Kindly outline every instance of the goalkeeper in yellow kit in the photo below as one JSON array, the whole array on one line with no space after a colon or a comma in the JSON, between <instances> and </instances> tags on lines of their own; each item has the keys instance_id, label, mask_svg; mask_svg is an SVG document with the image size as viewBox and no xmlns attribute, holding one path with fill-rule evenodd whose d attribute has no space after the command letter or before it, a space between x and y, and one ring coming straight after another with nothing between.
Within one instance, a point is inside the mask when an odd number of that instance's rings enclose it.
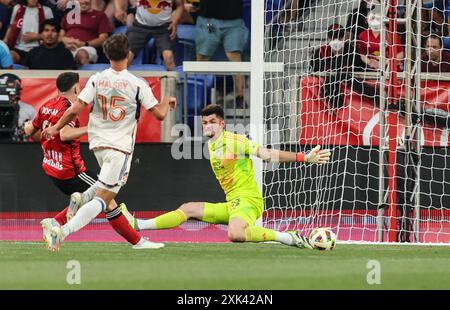
<instances>
[{"instance_id":1,"label":"goalkeeper in yellow kit","mask_svg":"<svg viewBox=\"0 0 450 310\"><path fill-rule=\"evenodd\" d=\"M251 141L244 136L224 131L225 126L223 109L219 105L211 104L204 108L202 112L203 134L210 138L208 142L211 166L220 184L226 195L226 203L191 202L181 205L177 210L166 213L153 219L143 220L134 218L123 204L122 211L129 221L131 226L136 230L155 229L166 229L176 227L190 219L194 219L215 224L228 224L228 237L231 242L254 242L275 241L285 244L305 248L312 248L308 239L294 231L280 232L255 225L256 220L262 215L264 208L263 197L254 178L253 165L249 155L256 156L266 161L273 162L301 162L323 164L328 162L331 154L329 150L320 150L320 146L316 146L309 154L288 152L265 148Z\"/></svg>"}]
</instances>

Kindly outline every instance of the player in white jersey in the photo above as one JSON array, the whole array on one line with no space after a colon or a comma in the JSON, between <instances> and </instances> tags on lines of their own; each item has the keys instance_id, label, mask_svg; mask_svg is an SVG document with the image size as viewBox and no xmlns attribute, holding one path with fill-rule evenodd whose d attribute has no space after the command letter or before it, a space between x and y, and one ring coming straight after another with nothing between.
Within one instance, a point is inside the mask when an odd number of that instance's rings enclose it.
<instances>
[{"instance_id":1,"label":"player in white jersey","mask_svg":"<svg viewBox=\"0 0 450 310\"><path fill-rule=\"evenodd\" d=\"M129 54L128 38L124 35L113 35L104 43L103 48L111 64L111 68L91 76L86 85L78 97L78 101L72 105L55 125L44 130L42 134L48 139L59 133L62 128L71 121L87 106L93 101L93 104L89 119L88 132L90 148L94 153L101 168L97 184L96 196L90 201L84 204L67 224L61 227L53 227L49 247L58 250L63 240L69 235L77 231L86 225L108 206L111 200L115 198L121 187L126 183L130 169L135 140L137 124L139 117L141 105L152 113L158 120L162 120L166 117L168 110L176 108L176 99L172 97L164 97L160 104L155 98L150 87L146 82L127 71L127 58ZM163 244L146 241L145 248L161 248Z\"/></svg>"}]
</instances>

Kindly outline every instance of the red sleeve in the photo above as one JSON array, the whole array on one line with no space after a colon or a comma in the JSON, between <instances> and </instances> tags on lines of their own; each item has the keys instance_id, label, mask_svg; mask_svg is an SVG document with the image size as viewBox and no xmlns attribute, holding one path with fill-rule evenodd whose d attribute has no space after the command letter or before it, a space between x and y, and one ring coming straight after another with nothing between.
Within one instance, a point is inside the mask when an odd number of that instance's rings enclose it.
<instances>
[{"instance_id":1,"label":"red sleeve","mask_svg":"<svg viewBox=\"0 0 450 310\"><path fill-rule=\"evenodd\" d=\"M359 54L363 55L367 55L367 31L363 31L359 36L358 45L358 50Z\"/></svg>"},{"instance_id":2,"label":"red sleeve","mask_svg":"<svg viewBox=\"0 0 450 310\"><path fill-rule=\"evenodd\" d=\"M404 48L403 44L401 42L400 38L398 34L396 34L395 39L395 43L398 47L397 51L399 52L397 53L404 52L405 49Z\"/></svg>"},{"instance_id":3,"label":"red sleeve","mask_svg":"<svg viewBox=\"0 0 450 310\"><path fill-rule=\"evenodd\" d=\"M63 31L67 32L67 23L66 18L67 20L67 15L68 14L64 15L62 19L60 24L61 30L65 30Z\"/></svg>"},{"instance_id":4,"label":"red sleeve","mask_svg":"<svg viewBox=\"0 0 450 310\"><path fill-rule=\"evenodd\" d=\"M37 129L41 129L40 113L40 108L34 119L32 123L33 126Z\"/></svg>"},{"instance_id":5,"label":"red sleeve","mask_svg":"<svg viewBox=\"0 0 450 310\"><path fill-rule=\"evenodd\" d=\"M102 14L99 14L99 19L98 34L106 33L110 33L111 31L110 25L107 17L105 13L103 12L99 12Z\"/></svg>"}]
</instances>

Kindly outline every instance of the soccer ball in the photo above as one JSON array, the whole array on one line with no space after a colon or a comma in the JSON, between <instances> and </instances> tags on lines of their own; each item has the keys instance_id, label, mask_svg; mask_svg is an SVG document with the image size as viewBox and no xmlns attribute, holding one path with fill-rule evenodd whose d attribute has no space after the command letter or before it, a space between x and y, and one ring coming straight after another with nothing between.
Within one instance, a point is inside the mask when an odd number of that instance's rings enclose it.
<instances>
[{"instance_id":1,"label":"soccer ball","mask_svg":"<svg viewBox=\"0 0 450 310\"><path fill-rule=\"evenodd\" d=\"M309 238L314 248L314 249L323 250L331 250L335 248L336 244L336 236L330 228L315 228L311 233Z\"/></svg>"}]
</instances>

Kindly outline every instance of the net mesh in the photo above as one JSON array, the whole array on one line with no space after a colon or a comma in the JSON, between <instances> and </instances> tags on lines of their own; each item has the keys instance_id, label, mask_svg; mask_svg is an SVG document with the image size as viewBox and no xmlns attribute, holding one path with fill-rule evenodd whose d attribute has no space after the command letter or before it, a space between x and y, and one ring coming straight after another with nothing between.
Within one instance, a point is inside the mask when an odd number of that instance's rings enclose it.
<instances>
[{"instance_id":1,"label":"net mesh","mask_svg":"<svg viewBox=\"0 0 450 310\"><path fill-rule=\"evenodd\" d=\"M450 66L447 49L450 45L447 37L450 7L438 7L435 1L394 1L387 2L342 0L276 1L265 1L266 24L265 31L265 60L269 62L281 62L285 64L284 74L265 74L265 110L264 114L266 145L292 151L306 151L318 144L331 149L333 155L330 163L322 166L291 164L265 164L263 173L266 208L263 225L278 230L297 229L306 234L313 228L322 226L331 227L341 241L387 241L429 243L450 243L450 180L448 146Z\"/></svg>"}]
</instances>

